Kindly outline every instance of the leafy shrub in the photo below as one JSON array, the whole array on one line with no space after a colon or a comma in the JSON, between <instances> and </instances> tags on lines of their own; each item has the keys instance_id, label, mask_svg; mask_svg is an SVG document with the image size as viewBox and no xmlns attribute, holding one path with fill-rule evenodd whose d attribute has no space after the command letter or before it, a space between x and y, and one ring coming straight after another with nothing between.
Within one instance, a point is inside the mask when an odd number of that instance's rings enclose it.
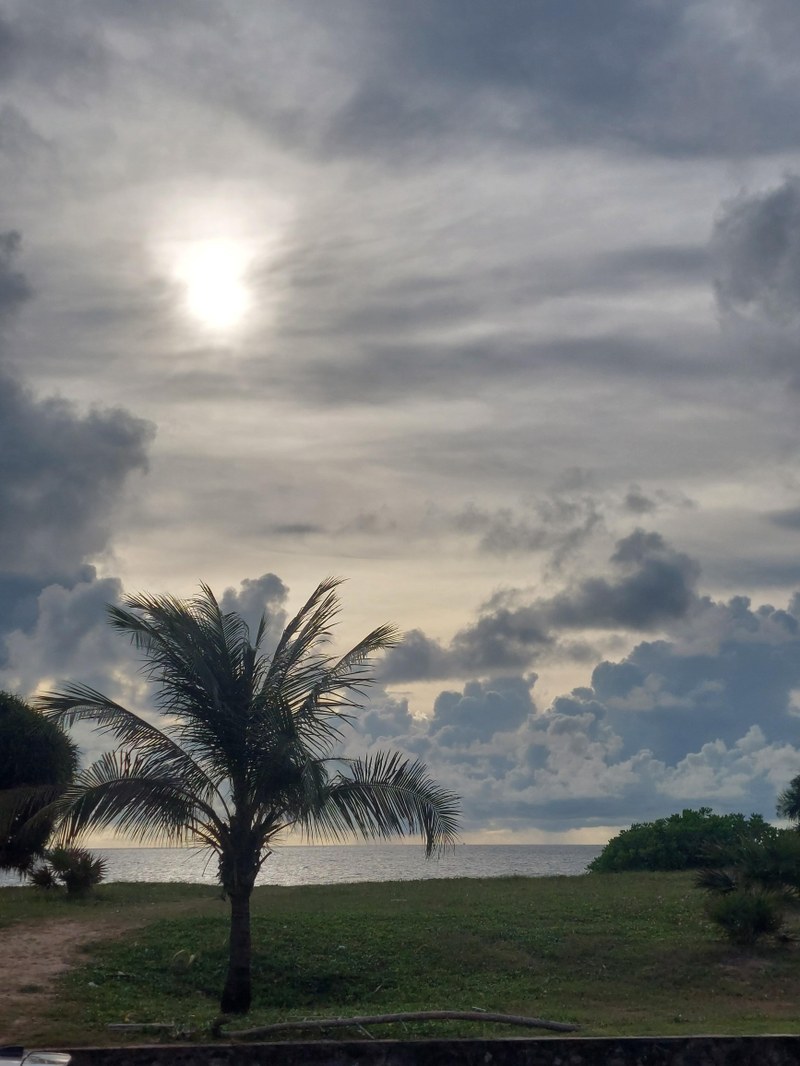
<instances>
[{"instance_id":1,"label":"leafy shrub","mask_svg":"<svg viewBox=\"0 0 800 1066\"><path fill-rule=\"evenodd\" d=\"M61 847L46 852L46 862L33 870L29 876L31 881L39 887L52 888L58 883L65 887L68 895L83 895L105 878L107 867L106 861L100 857L94 856L86 849Z\"/></svg>"},{"instance_id":2,"label":"leafy shrub","mask_svg":"<svg viewBox=\"0 0 800 1066\"><path fill-rule=\"evenodd\" d=\"M768 824L758 813L747 818L741 814L716 815L710 808L704 807L697 810L685 809L680 813L648 823L638 823L621 832L608 843L600 854L588 867L592 872L613 872L627 870L668 870L689 869L709 865L709 850L715 847L734 847L744 840L759 842L774 839L783 832Z\"/></svg>"},{"instance_id":3,"label":"leafy shrub","mask_svg":"<svg viewBox=\"0 0 800 1066\"><path fill-rule=\"evenodd\" d=\"M24 873L42 856L53 827L52 820L38 815L60 792L73 777L77 767L77 749L60 728L32 708L20 698L0 690L0 869L9 869Z\"/></svg>"},{"instance_id":4,"label":"leafy shrub","mask_svg":"<svg viewBox=\"0 0 800 1066\"><path fill-rule=\"evenodd\" d=\"M753 944L759 938L779 931L783 923L783 901L775 894L761 890L749 891L737 889L714 897L708 905L709 918L720 927L732 942L741 945Z\"/></svg>"}]
</instances>

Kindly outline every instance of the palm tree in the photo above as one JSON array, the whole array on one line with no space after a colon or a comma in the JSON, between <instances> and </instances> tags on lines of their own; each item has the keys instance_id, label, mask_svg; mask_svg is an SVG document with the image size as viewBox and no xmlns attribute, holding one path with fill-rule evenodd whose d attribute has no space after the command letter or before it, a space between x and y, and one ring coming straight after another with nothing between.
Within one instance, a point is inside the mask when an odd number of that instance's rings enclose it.
<instances>
[{"instance_id":1,"label":"palm tree","mask_svg":"<svg viewBox=\"0 0 800 1066\"><path fill-rule=\"evenodd\" d=\"M792 779L786 789L779 794L777 802L776 810L777 816L786 818L795 823L794 828L800 830L800 774Z\"/></svg>"},{"instance_id":2,"label":"palm tree","mask_svg":"<svg viewBox=\"0 0 800 1066\"><path fill-rule=\"evenodd\" d=\"M429 854L455 842L460 803L454 794L434 784L423 765L391 752L348 761L335 754L341 731L371 681L369 666L375 653L396 643L396 631L386 624L374 630L340 658L326 653L339 607L336 578L322 582L283 633L271 656L262 649L268 623L263 615L253 641L248 626L237 613L223 613L209 587L202 585L200 594L185 602L170 596L141 595L107 609L111 626L128 635L142 655L144 676L156 687L156 704L164 717L162 729L85 685L71 684L38 700L44 714L65 725L89 720L119 744L82 772L57 802L62 834L70 840L80 833L114 827L138 841L201 845L217 855L219 879L231 906L228 974L220 1002L223 1013L246 1013L251 1003L250 899L255 880L276 839L295 826L310 839L383 838L419 832Z\"/></svg>"}]
</instances>

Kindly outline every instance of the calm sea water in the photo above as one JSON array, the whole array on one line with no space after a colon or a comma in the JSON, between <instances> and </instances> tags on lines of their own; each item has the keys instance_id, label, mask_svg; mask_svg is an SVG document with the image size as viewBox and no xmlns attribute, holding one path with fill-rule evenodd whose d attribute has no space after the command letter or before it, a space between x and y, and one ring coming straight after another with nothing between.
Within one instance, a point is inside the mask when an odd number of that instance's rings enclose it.
<instances>
[{"instance_id":1,"label":"calm sea water","mask_svg":"<svg viewBox=\"0 0 800 1066\"><path fill-rule=\"evenodd\" d=\"M519 875L528 877L583 874L588 864L603 848L590 845L468 845L464 844L437 858L426 859L421 845L363 845L289 846L276 850L266 862L257 884L291 885L468 877L477 878ZM104 856L108 865L106 881L124 881L216 883L216 865L204 855L189 849L153 848L93 849L94 854ZM19 880L13 875L0 872L0 886L19 885Z\"/></svg>"}]
</instances>

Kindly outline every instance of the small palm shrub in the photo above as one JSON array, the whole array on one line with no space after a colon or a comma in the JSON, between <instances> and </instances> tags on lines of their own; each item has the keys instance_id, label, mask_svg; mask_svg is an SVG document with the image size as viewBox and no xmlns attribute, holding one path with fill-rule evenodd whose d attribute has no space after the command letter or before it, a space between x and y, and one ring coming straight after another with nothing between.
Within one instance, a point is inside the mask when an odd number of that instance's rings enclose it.
<instances>
[{"instance_id":1,"label":"small palm shrub","mask_svg":"<svg viewBox=\"0 0 800 1066\"><path fill-rule=\"evenodd\" d=\"M695 886L706 890L712 897L708 907L708 915L734 943L751 944L761 937L779 932L786 910L798 903L800 886L800 838L796 833L783 831L772 837L757 842L743 837L735 845L710 847L706 854L708 865L696 873Z\"/></svg>"},{"instance_id":2,"label":"small palm shrub","mask_svg":"<svg viewBox=\"0 0 800 1066\"><path fill-rule=\"evenodd\" d=\"M29 871L28 876L29 880L34 886L48 891L58 887L59 883L52 868L43 862L42 864L34 867Z\"/></svg>"},{"instance_id":3,"label":"small palm shrub","mask_svg":"<svg viewBox=\"0 0 800 1066\"><path fill-rule=\"evenodd\" d=\"M45 852L45 862L32 870L29 876L32 883L41 888L50 889L59 884L65 886L68 895L75 896L85 895L96 885L104 880L107 870L106 861L85 849L61 847Z\"/></svg>"},{"instance_id":4,"label":"small palm shrub","mask_svg":"<svg viewBox=\"0 0 800 1066\"><path fill-rule=\"evenodd\" d=\"M777 933L783 925L783 901L773 893L765 891L746 891L740 889L726 892L712 899L708 907L708 914L712 921L719 926L732 942L744 946L751 945L764 936Z\"/></svg>"}]
</instances>

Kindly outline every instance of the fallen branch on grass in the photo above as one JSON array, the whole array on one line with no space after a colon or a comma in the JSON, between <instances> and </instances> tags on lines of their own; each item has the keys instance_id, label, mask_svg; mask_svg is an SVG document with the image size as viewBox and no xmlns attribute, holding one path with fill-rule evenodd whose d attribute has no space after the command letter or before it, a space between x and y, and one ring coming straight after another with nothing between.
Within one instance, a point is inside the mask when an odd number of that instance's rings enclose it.
<instances>
[{"instance_id":1,"label":"fallen branch on grass","mask_svg":"<svg viewBox=\"0 0 800 1066\"><path fill-rule=\"evenodd\" d=\"M214 1027L214 1036L225 1036L233 1038L256 1038L280 1031L310 1029L321 1029L390 1024L415 1021L465 1021L490 1022L529 1028L537 1028L563 1032L576 1031L580 1026L544 1019L479 1011L442 1010L438 1011L416 1011L399 1013L355 1016L348 1018L323 1018L287 1021L250 1029L222 1032L221 1027L225 1020L218 1021Z\"/></svg>"},{"instance_id":2,"label":"fallen branch on grass","mask_svg":"<svg viewBox=\"0 0 800 1066\"><path fill-rule=\"evenodd\" d=\"M163 1030L173 1030L177 1028L176 1023L107 1023L106 1028L113 1031L145 1031L150 1030L154 1031Z\"/></svg>"}]
</instances>

